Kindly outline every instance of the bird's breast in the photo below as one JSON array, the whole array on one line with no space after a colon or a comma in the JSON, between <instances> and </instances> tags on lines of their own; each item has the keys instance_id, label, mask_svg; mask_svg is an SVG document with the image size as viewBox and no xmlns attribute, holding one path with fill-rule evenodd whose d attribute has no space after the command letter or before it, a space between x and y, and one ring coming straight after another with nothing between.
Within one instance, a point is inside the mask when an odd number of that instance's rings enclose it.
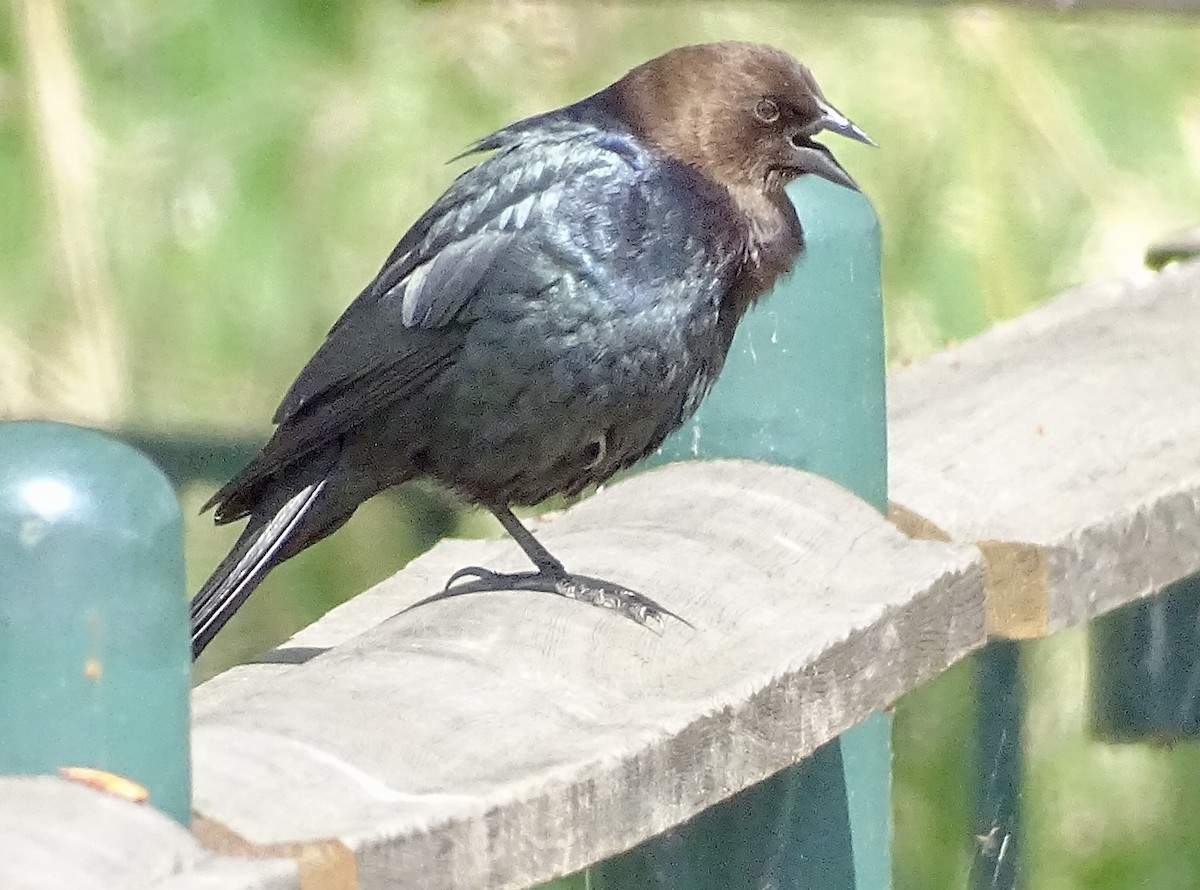
<instances>
[{"instance_id":1,"label":"bird's breast","mask_svg":"<svg viewBox=\"0 0 1200 890\"><path fill-rule=\"evenodd\" d=\"M555 494L572 494L602 481L645 456L694 411L721 367L728 345L721 336L716 307L687 307L683 298L647 301L636 311L616 312L578 294L567 292L508 322L482 320L474 325L439 398L432 401L434 441L472 443L473 448L431 452L431 474L475 501L487 503L535 503Z\"/></svg>"},{"instance_id":2,"label":"bird's breast","mask_svg":"<svg viewBox=\"0 0 1200 890\"><path fill-rule=\"evenodd\" d=\"M523 234L492 259L485 284L472 296L464 341L430 405L429 473L474 500L492 504L537 502L553 494L572 494L604 480L646 455L693 412L721 368L736 319L725 306L744 254L744 230L731 219L728 194L681 165L651 160L636 170L606 150L606 161L570 183L549 215L533 209ZM439 448L437 442L472 442L472 449Z\"/></svg>"}]
</instances>

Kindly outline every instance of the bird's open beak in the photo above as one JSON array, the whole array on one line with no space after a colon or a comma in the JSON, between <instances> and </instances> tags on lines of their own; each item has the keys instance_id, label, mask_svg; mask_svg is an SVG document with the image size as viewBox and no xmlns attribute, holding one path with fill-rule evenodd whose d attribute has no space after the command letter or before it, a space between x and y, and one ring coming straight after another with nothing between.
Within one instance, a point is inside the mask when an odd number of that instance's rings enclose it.
<instances>
[{"instance_id":1,"label":"bird's open beak","mask_svg":"<svg viewBox=\"0 0 1200 890\"><path fill-rule=\"evenodd\" d=\"M818 105L822 113L822 117L819 123L819 129L826 130L874 147L876 143L860 128L834 107L823 100L818 100Z\"/></svg>"},{"instance_id":2,"label":"bird's open beak","mask_svg":"<svg viewBox=\"0 0 1200 890\"><path fill-rule=\"evenodd\" d=\"M816 175L838 185L856 191L860 190L858 185L842 166L837 161L830 150L825 145L810 141L796 146L796 153L800 156L802 163L801 169L803 173Z\"/></svg>"},{"instance_id":3,"label":"bird's open beak","mask_svg":"<svg viewBox=\"0 0 1200 890\"><path fill-rule=\"evenodd\" d=\"M802 136L793 139L793 144L802 161L803 172L814 174L843 187L858 191L858 185L836 159L831 151L823 144L812 141L811 136L822 131L828 131L872 146L876 145L865 132L830 104L822 100L818 100L822 115L818 122Z\"/></svg>"}]
</instances>

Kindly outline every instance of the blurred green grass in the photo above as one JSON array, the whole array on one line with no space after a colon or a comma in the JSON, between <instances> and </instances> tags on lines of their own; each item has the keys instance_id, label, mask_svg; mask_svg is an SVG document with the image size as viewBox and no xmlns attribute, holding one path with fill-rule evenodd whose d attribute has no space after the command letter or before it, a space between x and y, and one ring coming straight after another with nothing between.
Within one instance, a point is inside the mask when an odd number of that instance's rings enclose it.
<instances>
[{"instance_id":1,"label":"blurred green grass","mask_svg":"<svg viewBox=\"0 0 1200 890\"><path fill-rule=\"evenodd\" d=\"M550 5L535 3L274 2L269 4L132 0L96 4L14 0L0 38L0 417L53 417L110 426L264 435L272 408L296 371L405 228L462 166L441 163L498 125L588 94L653 54L682 43L731 38L763 40L787 48L811 66L831 98L869 131L881 147L838 146L839 155L877 205L884 232L889 358L901 363L981 331L1078 281L1137 272L1148 241L1200 217L1200 23L1186 18L1127 15L1083 17L998 10L765 3ZM1032 646L1026 879L1030 888L1200 887L1200 831L1194 750L1115 749L1086 740L1080 634ZM971 677L965 665L905 699L896 717L897 888L964 888L969 870ZM439 497L421 492L370 504L335 539L277 570L200 665L202 675L261 651L346 597L391 573L459 520ZM197 484L185 492L190 585L196 587L235 533L194 515L210 490Z\"/></svg>"}]
</instances>

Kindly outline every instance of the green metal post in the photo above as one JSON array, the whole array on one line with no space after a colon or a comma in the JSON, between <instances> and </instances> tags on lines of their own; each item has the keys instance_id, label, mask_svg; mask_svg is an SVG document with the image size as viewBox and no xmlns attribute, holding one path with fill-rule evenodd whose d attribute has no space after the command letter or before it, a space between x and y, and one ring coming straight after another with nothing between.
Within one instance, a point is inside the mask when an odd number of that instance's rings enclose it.
<instances>
[{"instance_id":1,"label":"green metal post","mask_svg":"<svg viewBox=\"0 0 1200 890\"><path fill-rule=\"evenodd\" d=\"M1018 641L994 640L975 656L977 713L976 726L975 850L971 867L969 886L974 890L1010 890L1018 885L1020 874L1020 799L1024 729L1025 689L1021 668L1020 652L1024 644Z\"/></svg>"},{"instance_id":2,"label":"green metal post","mask_svg":"<svg viewBox=\"0 0 1200 890\"><path fill-rule=\"evenodd\" d=\"M747 458L807 469L838 482L883 511L887 503L885 377L878 221L868 201L862 196L809 176L788 189L805 228L807 249L796 269L742 323L722 377L693 420L665 444L660 459ZM704 812L680 827L590 869L591 887L600 890L749 890L760 887L833 890L886 890L890 885L890 716L879 713L800 763Z\"/></svg>"},{"instance_id":3,"label":"green metal post","mask_svg":"<svg viewBox=\"0 0 1200 890\"><path fill-rule=\"evenodd\" d=\"M94 431L53 423L0 423L0 773L52 773L65 766L93 767L131 779L148 790L150 802L186 826L190 820L189 708L190 662L180 510L169 483L150 461L126 445Z\"/></svg>"},{"instance_id":4,"label":"green metal post","mask_svg":"<svg viewBox=\"0 0 1200 890\"><path fill-rule=\"evenodd\" d=\"M1164 744L1200 737L1200 576L1194 576L1169 586L1157 595L1126 606L1092 622L1091 629L1092 720L1094 733L1101 739L1116 742L1145 741Z\"/></svg>"}]
</instances>

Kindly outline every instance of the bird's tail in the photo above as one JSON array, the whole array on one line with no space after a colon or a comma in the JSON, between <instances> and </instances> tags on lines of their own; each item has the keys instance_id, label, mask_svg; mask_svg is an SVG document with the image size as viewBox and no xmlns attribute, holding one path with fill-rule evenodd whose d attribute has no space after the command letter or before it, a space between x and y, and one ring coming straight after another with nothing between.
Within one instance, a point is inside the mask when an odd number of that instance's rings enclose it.
<instances>
[{"instance_id":1,"label":"bird's tail","mask_svg":"<svg viewBox=\"0 0 1200 890\"><path fill-rule=\"evenodd\" d=\"M271 568L294 551L294 546L286 547L309 512L320 498L328 480L322 479L304 487L278 510L264 520L254 515L230 552L214 571L192 600L190 607L192 654L196 658L250 595Z\"/></svg>"}]
</instances>

